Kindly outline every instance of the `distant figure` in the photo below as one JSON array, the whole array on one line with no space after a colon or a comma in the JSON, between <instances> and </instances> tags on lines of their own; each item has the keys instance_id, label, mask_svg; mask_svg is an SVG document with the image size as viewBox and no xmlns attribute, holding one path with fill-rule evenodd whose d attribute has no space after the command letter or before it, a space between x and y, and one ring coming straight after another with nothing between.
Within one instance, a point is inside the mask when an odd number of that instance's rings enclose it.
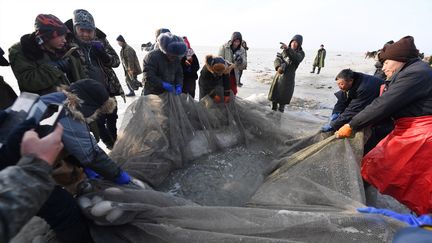
<instances>
[{"instance_id":1,"label":"distant figure","mask_svg":"<svg viewBox=\"0 0 432 243\"><path fill-rule=\"evenodd\" d=\"M319 74L322 67L323 69L324 65L324 61L326 56L326 51L323 44L321 44L320 48L317 53L316 57L315 57L313 65L313 70L309 73L313 73L315 72L315 68L318 67L317 74Z\"/></svg>"},{"instance_id":2,"label":"distant figure","mask_svg":"<svg viewBox=\"0 0 432 243\"><path fill-rule=\"evenodd\" d=\"M374 65L376 69L374 75L372 75L381 79L386 80L387 78L383 70L382 71L383 65L383 63L379 60L378 59ZM386 45L393 44L394 42L392 39L384 44L384 48ZM373 58L374 58L380 53L382 49L377 50L379 51L374 51L374 53L375 53Z\"/></svg>"},{"instance_id":3,"label":"distant figure","mask_svg":"<svg viewBox=\"0 0 432 243\"><path fill-rule=\"evenodd\" d=\"M135 96L134 90L138 90L139 87L142 87L142 85L137 79L137 75L142 73L139 61L135 51L131 46L127 44L123 36L119 35L117 39L118 43L121 47L120 56L123 66L125 72L126 82L130 92L125 96Z\"/></svg>"},{"instance_id":4,"label":"distant figure","mask_svg":"<svg viewBox=\"0 0 432 243\"><path fill-rule=\"evenodd\" d=\"M186 36L184 36L183 39L187 47L186 55L182 58L181 62L183 70L183 93L189 94L190 95L194 98L195 97L196 81L198 79L198 75L197 73L200 67L198 59L190 45L190 43Z\"/></svg>"},{"instance_id":5,"label":"distant figure","mask_svg":"<svg viewBox=\"0 0 432 243\"><path fill-rule=\"evenodd\" d=\"M289 45L282 43L281 49L283 49L282 53L277 53L276 58L274 62L275 69L277 72L275 76L271 85L269 93L268 98L272 103L272 110L274 111L279 110L280 112L284 112L285 105L290 103L291 99L293 95L295 84L295 72L299 65L305 57L305 54L301 47L303 39L302 35L295 35L290 41Z\"/></svg>"},{"instance_id":6,"label":"distant figure","mask_svg":"<svg viewBox=\"0 0 432 243\"><path fill-rule=\"evenodd\" d=\"M0 75L0 110L3 110L7 108L13 104L17 97L17 96L13 89L4 81L3 76ZM8 66L10 65L8 61L3 57L4 53L4 52L0 47L0 66Z\"/></svg>"},{"instance_id":7,"label":"distant figure","mask_svg":"<svg viewBox=\"0 0 432 243\"><path fill-rule=\"evenodd\" d=\"M158 48L156 48L147 54L144 59L143 68L143 76L144 86L143 95L151 95L149 94L159 95L165 92L172 93L179 96L182 92L183 84L183 71L180 60L185 54L187 50L187 47L182 38L171 34L172 33L165 33L158 36Z\"/></svg>"},{"instance_id":8,"label":"distant figure","mask_svg":"<svg viewBox=\"0 0 432 243\"><path fill-rule=\"evenodd\" d=\"M164 33L170 33L170 30L166 28L160 28L156 30L155 35L155 43L151 44L151 42L146 43L148 44L143 44L142 47L143 50L143 45L145 51L149 52L159 47L157 45L159 35L163 34Z\"/></svg>"},{"instance_id":9,"label":"distant figure","mask_svg":"<svg viewBox=\"0 0 432 243\"><path fill-rule=\"evenodd\" d=\"M219 50L219 55L227 61L227 62L235 64L235 68L231 71L230 76L231 88L235 96L237 93L237 86L240 87L243 85L240 81L242 75L242 71L247 68L247 62L246 51L242 45L242 36L240 32L234 32L230 40L222 46Z\"/></svg>"},{"instance_id":10,"label":"distant figure","mask_svg":"<svg viewBox=\"0 0 432 243\"><path fill-rule=\"evenodd\" d=\"M232 65L228 64L222 57L207 55L206 58L204 67L201 69L201 73L199 79L199 85L200 91L199 98L201 99L208 95L213 99L216 104L221 102L228 103L230 98L230 85L229 74L234 67L233 63Z\"/></svg>"}]
</instances>

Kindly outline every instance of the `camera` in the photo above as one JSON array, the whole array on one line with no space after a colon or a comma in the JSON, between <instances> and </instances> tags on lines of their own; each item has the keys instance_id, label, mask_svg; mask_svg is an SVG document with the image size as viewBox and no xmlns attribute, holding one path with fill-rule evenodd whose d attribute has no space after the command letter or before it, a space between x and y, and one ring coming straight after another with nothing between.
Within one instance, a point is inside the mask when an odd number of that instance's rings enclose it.
<instances>
[{"instance_id":1,"label":"camera","mask_svg":"<svg viewBox=\"0 0 432 243\"><path fill-rule=\"evenodd\" d=\"M45 133L54 128L63 109L63 104L56 104L56 103L47 105L41 100L39 95L31 93L22 92L12 106L6 110L7 115L0 124L0 149L6 141L11 131L13 131L16 126L28 119L33 118L38 126L37 130L43 126Z\"/></svg>"}]
</instances>

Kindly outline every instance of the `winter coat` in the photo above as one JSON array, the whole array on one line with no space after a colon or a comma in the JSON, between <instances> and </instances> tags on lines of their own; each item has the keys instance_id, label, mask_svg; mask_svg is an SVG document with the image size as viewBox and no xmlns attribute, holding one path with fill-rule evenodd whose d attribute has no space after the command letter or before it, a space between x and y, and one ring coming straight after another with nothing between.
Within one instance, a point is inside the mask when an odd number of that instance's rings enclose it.
<instances>
[{"instance_id":1,"label":"winter coat","mask_svg":"<svg viewBox=\"0 0 432 243\"><path fill-rule=\"evenodd\" d=\"M14 91L4 80L2 76L0 76L0 110L3 110L9 107L13 104L17 97L16 93Z\"/></svg>"},{"instance_id":2,"label":"winter coat","mask_svg":"<svg viewBox=\"0 0 432 243\"><path fill-rule=\"evenodd\" d=\"M373 76L377 77L383 80L386 80L387 77L386 76L383 70L382 71L383 64L379 61L377 61L374 66L375 66L376 69L374 74Z\"/></svg>"},{"instance_id":3,"label":"winter coat","mask_svg":"<svg viewBox=\"0 0 432 243\"><path fill-rule=\"evenodd\" d=\"M299 44L297 51L290 48L283 51L280 56L277 56L274 62L275 70L277 70L280 66L283 70L283 74L276 73L276 74L271 85L268 97L270 101L278 103L282 105L289 104L293 95L295 83L295 72L297 68L306 55ZM294 40L293 38L290 43Z\"/></svg>"},{"instance_id":4,"label":"winter coat","mask_svg":"<svg viewBox=\"0 0 432 243\"><path fill-rule=\"evenodd\" d=\"M9 60L13 71L18 83L20 91L35 93L42 95L55 92L60 85L66 85L86 77L82 66L74 52L69 56L70 64L70 71L66 74L61 70L48 63L59 60L64 53L56 53L56 54L43 50L36 44L35 35L34 33L22 36L20 42L13 45L9 50Z\"/></svg>"},{"instance_id":5,"label":"winter coat","mask_svg":"<svg viewBox=\"0 0 432 243\"><path fill-rule=\"evenodd\" d=\"M25 156L24 155L15 166L10 166L0 171L0 242L4 243L9 242L11 238L15 236L24 225L38 212L40 208L46 201L54 187L54 182L51 176L52 168L48 163L37 158Z\"/></svg>"},{"instance_id":6,"label":"winter coat","mask_svg":"<svg viewBox=\"0 0 432 243\"><path fill-rule=\"evenodd\" d=\"M132 70L133 72L133 76L136 76L142 73L141 67L137 56L135 51L132 47L127 44L125 44L122 48L120 52L120 57L126 74L128 74L128 70Z\"/></svg>"},{"instance_id":7,"label":"winter coat","mask_svg":"<svg viewBox=\"0 0 432 243\"><path fill-rule=\"evenodd\" d=\"M109 92L110 96L120 96L125 97L124 92L118 78L115 73L113 69L120 65L120 59L119 57L106 38L106 34L97 28L96 29L96 36L94 41L101 41L105 49L104 51L110 56L110 61L106 63L102 62L101 58L97 58L97 63L93 63L90 58L95 55L95 51L90 44L82 42L75 37L73 37L71 41L75 46L79 47L77 51L81 63L84 67L86 73L86 77L90 77L89 72L90 68L100 68L104 75L103 82ZM72 19L71 19L64 23L69 29L74 34L74 29ZM93 67L89 66L93 65Z\"/></svg>"},{"instance_id":8,"label":"winter coat","mask_svg":"<svg viewBox=\"0 0 432 243\"><path fill-rule=\"evenodd\" d=\"M118 176L120 172L120 167L98 146L96 141L93 136L92 137L86 123L73 114L79 113L79 111L70 109L65 106L66 112L60 115L58 122L62 125L64 129L62 137L62 141L64 145L64 148L69 154L74 156L81 164L81 166L89 168L93 170L108 180L112 180ZM45 104L58 103L65 103L67 96L62 92L55 92L41 97L41 99Z\"/></svg>"},{"instance_id":9,"label":"winter coat","mask_svg":"<svg viewBox=\"0 0 432 243\"><path fill-rule=\"evenodd\" d=\"M179 58L172 61L169 61L167 56L159 49L155 49L147 54L144 59L143 64L144 95L154 94L157 95L162 94L165 90L162 85L162 82L166 82L175 85L183 85L183 71Z\"/></svg>"},{"instance_id":10,"label":"winter coat","mask_svg":"<svg viewBox=\"0 0 432 243\"><path fill-rule=\"evenodd\" d=\"M181 63L183 70L183 92L185 92L189 94L193 97L195 96L196 82L198 78L198 74L197 73L200 67L199 62L197 57L194 53L191 58L192 58L191 66L186 63L186 56L182 58Z\"/></svg>"},{"instance_id":11,"label":"winter coat","mask_svg":"<svg viewBox=\"0 0 432 243\"><path fill-rule=\"evenodd\" d=\"M240 46L237 50L233 51L231 47L232 43L232 40L230 40L219 49L219 51L218 55L225 59L228 63L236 64L236 66L234 69L235 76L236 80L239 80L240 73L238 72L247 69L247 58L246 51L240 44ZM240 57L242 61L236 61L234 57L234 54Z\"/></svg>"},{"instance_id":12,"label":"winter coat","mask_svg":"<svg viewBox=\"0 0 432 243\"><path fill-rule=\"evenodd\" d=\"M353 83L351 89L347 92L341 90L335 93L335 95L338 99L335 105L332 113L338 113L340 114L338 118L330 123L330 126L335 130L337 130L345 124L349 122L352 118L361 111L375 99L379 96L380 92L380 88L384 83L384 81L376 77L360 73L354 72L354 78Z\"/></svg>"},{"instance_id":13,"label":"winter coat","mask_svg":"<svg viewBox=\"0 0 432 243\"><path fill-rule=\"evenodd\" d=\"M352 118L350 125L354 130L357 130L376 123L388 117L395 119L407 117L415 117L432 115L432 70L428 64L417 58L408 61L402 68L386 81L386 86L382 95L376 99L362 111Z\"/></svg>"},{"instance_id":14,"label":"winter coat","mask_svg":"<svg viewBox=\"0 0 432 243\"><path fill-rule=\"evenodd\" d=\"M314 60L313 66L315 67L319 67L320 68L324 67L324 62L326 55L326 51L323 47L322 49L319 49L316 56Z\"/></svg>"},{"instance_id":15,"label":"winter coat","mask_svg":"<svg viewBox=\"0 0 432 243\"><path fill-rule=\"evenodd\" d=\"M207 66L204 66L201 70L199 81L200 94L199 97L201 99L207 95L213 96L218 95L223 98L223 94L216 94L219 92L228 91L228 93L230 89L230 85L229 74L224 74L221 76L212 73L208 70ZM218 89L217 87L219 87L219 91Z\"/></svg>"}]
</instances>

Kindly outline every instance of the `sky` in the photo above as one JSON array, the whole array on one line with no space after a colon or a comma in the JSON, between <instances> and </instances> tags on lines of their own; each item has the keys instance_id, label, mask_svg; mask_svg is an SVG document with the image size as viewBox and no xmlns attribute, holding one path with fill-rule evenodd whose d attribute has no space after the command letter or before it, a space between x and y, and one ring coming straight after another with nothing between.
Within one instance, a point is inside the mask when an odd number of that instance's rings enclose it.
<instances>
[{"instance_id":1,"label":"sky","mask_svg":"<svg viewBox=\"0 0 432 243\"><path fill-rule=\"evenodd\" d=\"M240 31L251 48L279 48L279 42L289 42L295 34L303 35L303 49L314 50L319 48L320 44L324 44L327 50L361 52L377 50L390 40L397 40L407 35L412 35L419 50L427 55L432 54L432 41L431 20L432 0L301 0L297 1L285 0L171 0L167 1L119 0L0 0L0 46L5 50L19 40L21 36L34 31L34 19L39 13L53 14L63 21L70 19L74 10L80 8L86 9L93 15L97 27L107 34L109 42L113 45L117 36L122 33L127 42L135 44L153 42L155 30L162 27L168 28L176 35L187 36L192 46L219 46L228 41L233 31Z\"/></svg>"}]
</instances>

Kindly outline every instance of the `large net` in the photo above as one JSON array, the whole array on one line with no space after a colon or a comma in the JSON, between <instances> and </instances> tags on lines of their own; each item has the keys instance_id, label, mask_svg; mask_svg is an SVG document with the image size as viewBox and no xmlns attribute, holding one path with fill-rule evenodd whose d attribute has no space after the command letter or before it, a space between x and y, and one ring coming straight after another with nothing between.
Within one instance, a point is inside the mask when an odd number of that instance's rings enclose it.
<instances>
[{"instance_id":1,"label":"large net","mask_svg":"<svg viewBox=\"0 0 432 243\"><path fill-rule=\"evenodd\" d=\"M150 185L145 189L115 186L106 182L91 181L93 191L79 197L80 204L87 216L95 222L90 231L96 242L181 242L390 242L397 231L405 224L383 216L356 213L356 208L365 206L366 201L363 183L359 172L364 140L363 133L359 132L354 138L342 140L317 132L322 122L314 117L300 116L296 112L280 113L269 112L263 107L236 97L228 104L215 104L208 96L198 102L184 95L165 94L160 96L151 95L138 98L126 111L118 140L110 156L121 164L128 173Z\"/></svg>"}]
</instances>

